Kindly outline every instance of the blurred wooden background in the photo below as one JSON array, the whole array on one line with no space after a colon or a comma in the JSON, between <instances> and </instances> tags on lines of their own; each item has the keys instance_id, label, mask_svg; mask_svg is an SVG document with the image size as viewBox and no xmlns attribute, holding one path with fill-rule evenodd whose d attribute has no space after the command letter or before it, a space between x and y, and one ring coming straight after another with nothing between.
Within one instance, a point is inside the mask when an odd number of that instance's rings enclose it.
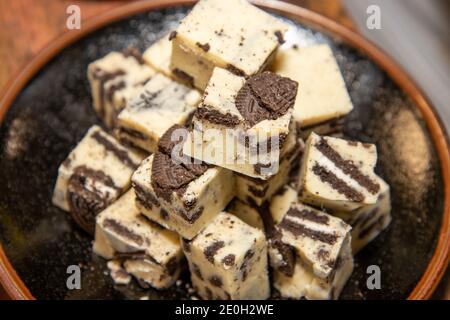
<instances>
[{"instance_id":1,"label":"blurred wooden background","mask_svg":"<svg viewBox=\"0 0 450 320\"><path fill-rule=\"evenodd\" d=\"M124 0L104 1L84 0L0 0L0 61L2 61L2 68L0 68L0 95L6 87L11 78L15 76L29 60L53 39L63 32L69 32L66 28L66 8L72 4L78 5L81 9L82 20L86 20L112 8L121 6L129 2ZM342 5L341 0L284 0L296 4L317 12L351 28L355 27ZM450 288L447 274L447 280L441 286L434 297L438 299L446 298L450 300ZM6 298L0 286L0 298Z\"/></svg>"}]
</instances>

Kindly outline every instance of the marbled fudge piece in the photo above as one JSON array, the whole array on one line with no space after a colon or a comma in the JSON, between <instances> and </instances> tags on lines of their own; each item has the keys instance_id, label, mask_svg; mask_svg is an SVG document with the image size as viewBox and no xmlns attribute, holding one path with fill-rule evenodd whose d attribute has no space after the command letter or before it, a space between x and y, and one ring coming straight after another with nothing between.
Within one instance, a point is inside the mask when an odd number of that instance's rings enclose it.
<instances>
[{"instance_id":1,"label":"marbled fudge piece","mask_svg":"<svg viewBox=\"0 0 450 320\"><path fill-rule=\"evenodd\" d=\"M333 272L342 248L347 241L350 247L351 234L350 236L351 227L340 219L327 214L311 207L298 203L293 203L282 219L280 223L275 226L276 232L280 234L282 242L294 248L297 255L305 264L309 266L314 274L321 279L329 279Z\"/></svg>"},{"instance_id":2,"label":"marbled fudge piece","mask_svg":"<svg viewBox=\"0 0 450 320\"><path fill-rule=\"evenodd\" d=\"M294 48L279 50L276 56L273 67L274 72L297 81L302 89L299 93L295 102L294 115L294 119L299 122L303 126L309 126L324 122L348 114L353 108L346 86L333 53L328 45L321 44L308 47Z\"/></svg>"},{"instance_id":3,"label":"marbled fudge piece","mask_svg":"<svg viewBox=\"0 0 450 320\"><path fill-rule=\"evenodd\" d=\"M131 175L139 165L144 156L121 145L116 139L105 132L100 127L93 125L84 137L61 165L58 170L58 176L55 187L52 200L55 205L66 211L70 211L76 222L84 229L90 233L94 232L96 215L110 204L129 188Z\"/></svg>"},{"instance_id":4,"label":"marbled fudge piece","mask_svg":"<svg viewBox=\"0 0 450 320\"><path fill-rule=\"evenodd\" d=\"M88 78L90 83L93 100L93 105L96 112L106 125L110 128L114 127L117 116L124 107L129 99L133 98L151 76L155 73L154 70L145 64L139 52L134 48L130 47L123 52L112 52L104 57L89 64L88 69Z\"/></svg>"},{"instance_id":5,"label":"marbled fudge piece","mask_svg":"<svg viewBox=\"0 0 450 320\"><path fill-rule=\"evenodd\" d=\"M311 300L321 300L338 299L341 292L352 273L354 265L349 238L343 245L342 249L334 268L334 272L329 279L323 279L317 276L313 273L308 265L298 258L296 259L295 266L292 276L287 276L285 273L275 270L273 276L273 284L283 298L299 299L304 298Z\"/></svg>"},{"instance_id":6,"label":"marbled fudge piece","mask_svg":"<svg viewBox=\"0 0 450 320\"><path fill-rule=\"evenodd\" d=\"M376 145L363 143L330 137L322 137L312 132L307 141L303 162L300 172L299 184L301 189L300 200L320 207L343 211L350 211L365 205L373 204L377 201L380 191L380 185L374 172L377 159Z\"/></svg>"},{"instance_id":7,"label":"marbled fudge piece","mask_svg":"<svg viewBox=\"0 0 450 320\"><path fill-rule=\"evenodd\" d=\"M272 198L272 196L284 186L288 184L294 177L297 173L304 147L304 143L302 139L297 139L289 134L286 143L286 147L287 151L284 155L280 163L278 173L266 180L255 178L240 174L236 174L236 197L242 201L254 205L261 206L266 201ZM293 140L293 142L287 141L289 140Z\"/></svg>"},{"instance_id":8,"label":"marbled fudge piece","mask_svg":"<svg viewBox=\"0 0 450 320\"><path fill-rule=\"evenodd\" d=\"M187 87L172 80L161 74L156 74L150 79L140 91L136 98L132 99L118 116L116 134L119 138L143 149L151 152L155 152L157 148L157 144L161 136L174 124L184 125L191 117L200 99L200 95L197 91Z\"/></svg>"},{"instance_id":9,"label":"marbled fudge piece","mask_svg":"<svg viewBox=\"0 0 450 320\"><path fill-rule=\"evenodd\" d=\"M185 163L177 163L171 155L176 143L171 140L172 134L182 127L174 126L163 135L158 144L158 152L146 159L134 174L132 180L134 189L136 193L138 206L146 216L171 230L178 232L184 238L191 239L203 229L231 200L234 196L234 177L231 171L218 167L213 167L201 162L195 162L185 156Z\"/></svg>"},{"instance_id":10,"label":"marbled fudge piece","mask_svg":"<svg viewBox=\"0 0 450 320\"><path fill-rule=\"evenodd\" d=\"M368 205L351 212L333 212L334 215L339 217L352 226L352 251L354 255L380 234L390 224L391 220L390 186L385 181L378 177L378 181L380 185L380 194L376 203L372 205Z\"/></svg>"},{"instance_id":11,"label":"marbled fudge piece","mask_svg":"<svg viewBox=\"0 0 450 320\"><path fill-rule=\"evenodd\" d=\"M215 66L228 69L234 73L243 76L251 76L264 69L271 61L288 28L286 24L243 0L201 0L181 22L178 28L170 36L173 43L171 66L173 73L183 80L188 81L201 90L205 88Z\"/></svg>"},{"instance_id":12,"label":"marbled fudge piece","mask_svg":"<svg viewBox=\"0 0 450 320\"><path fill-rule=\"evenodd\" d=\"M287 78L280 77L270 72L265 72L247 79L233 74L225 69L215 68L200 105L196 111L192 120L193 130L186 141L183 152L187 155L249 176L266 180L278 172L280 155L282 156L286 139L289 133L295 135L296 127L291 118L297 87L297 83Z\"/></svg>"},{"instance_id":13,"label":"marbled fudge piece","mask_svg":"<svg viewBox=\"0 0 450 320\"><path fill-rule=\"evenodd\" d=\"M166 77L173 77L172 71L170 69L170 63L172 51L172 44L169 39L169 34L168 34L154 43L148 48L144 51L143 58L146 63L159 72L163 73Z\"/></svg>"},{"instance_id":14,"label":"marbled fudge piece","mask_svg":"<svg viewBox=\"0 0 450 320\"><path fill-rule=\"evenodd\" d=\"M125 272L159 289L169 287L176 281L182 268L183 256L179 238L177 234L162 227L143 216L137 208L135 202L135 193L130 190L98 215L96 221L96 236L93 248L94 252L108 259L115 258L115 265L119 260ZM117 270L121 280L126 278L119 267L111 271ZM105 245L112 249L105 252ZM116 273L110 273L113 277Z\"/></svg>"},{"instance_id":15,"label":"marbled fudge piece","mask_svg":"<svg viewBox=\"0 0 450 320\"><path fill-rule=\"evenodd\" d=\"M246 224L230 213L221 212L216 217L200 234L191 241L183 241L183 249L188 261L193 285L201 297L205 299L267 299L270 294L270 289L267 268L267 254L265 238L263 232Z\"/></svg>"}]
</instances>

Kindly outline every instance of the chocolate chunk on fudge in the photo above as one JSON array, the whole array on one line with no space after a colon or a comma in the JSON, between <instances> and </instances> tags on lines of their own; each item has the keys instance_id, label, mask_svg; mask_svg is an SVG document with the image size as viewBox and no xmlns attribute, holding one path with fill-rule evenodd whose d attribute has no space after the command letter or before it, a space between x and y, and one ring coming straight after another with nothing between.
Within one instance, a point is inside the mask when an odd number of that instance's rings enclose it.
<instances>
[{"instance_id":1,"label":"chocolate chunk on fudge","mask_svg":"<svg viewBox=\"0 0 450 320\"><path fill-rule=\"evenodd\" d=\"M170 63L172 52L172 44L170 40L170 33L158 40L145 50L143 57L146 63L150 65L154 69L168 77L174 77L170 68Z\"/></svg>"},{"instance_id":2,"label":"chocolate chunk on fudge","mask_svg":"<svg viewBox=\"0 0 450 320\"><path fill-rule=\"evenodd\" d=\"M90 233L94 232L96 215L115 200L130 187L131 175L145 156L122 145L113 137L108 134L99 127L94 125L60 166L52 200L55 205L66 211L70 211L73 218L81 227Z\"/></svg>"},{"instance_id":3,"label":"chocolate chunk on fudge","mask_svg":"<svg viewBox=\"0 0 450 320\"><path fill-rule=\"evenodd\" d=\"M162 135L172 126L176 124L183 125L190 119L200 98L199 92L176 82L161 74L157 74L152 77L138 93L136 97L129 102L126 107L118 116L116 134L119 138L143 149L151 152L155 152L157 148L157 144Z\"/></svg>"},{"instance_id":4,"label":"chocolate chunk on fudge","mask_svg":"<svg viewBox=\"0 0 450 320\"><path fill-rule=\"evenodd\" d=\"M285 143L289 134L296 135L296 125L291 119L295 96L297 91L297 83L287 78L282 77L270 72L264 72L246 79L221 68L215 68L202 100L192 119L193 129L184 147L184 154L248 176L265 180L277 173L279 168L279 161L286 149Z\"/></svg>"},{"instance_id":5,"label":"chocolate chunk on fudge","mask_svg":"<svg viewBox=\"0 0 450 320\"><path fill-rule=\"evenodd\" d=\"M145 83L155 72L152 68L145 64L139 52L134 47L130 47L122 52L112 52L104 57L89 64L88 69L88 77L92 93L94 109L102 120L109 128L113 128L115 124L117 116L129 100L135 96Z\"/></svg>"},{"instance_id":6,"label":"chocolate chunk on fudge","mask_svg":"<svg viewBox=\"0 0 450 320\"><path fill-rule=\"evenodd\" d=\"M262 231L248 225L230 213L220 212L215 218L204 230L191 241L184 241L183 250L187 258L191 274L192 284L203 299L225 299L229 300L252 299L267 299L270 294L270 290L267 266L267 253L265 237Z\"/></svg>"},{"instance_id":7,"label":"chocolate chunk on fudge","mask_svg":"<svg viewBox=\"0 0 450 320\"><path fill-rule=\"evenodd\" d=\"M288 184L293 176L297 173L305 145L302 139L296 139L294 135L289 134L285 146L286 150L280 163L278 172L267 180L255 178L240 174L236 174L236 197L242 201L254 205L261 206L264 202L269 200L284 186Z\"/></svg>"},{"instance_id":8,"label":"chocolate chunk on fudge","mask_svg":"<svg viewBox=\"0 0 450 320\"><path fill-rule=\"evenodd\" d=\"M321 207L343 211L350 211L366 205L374 204L377 200L380 193L380 185L374 171L377 159L376 145L363 143L330 137L322 137L312 132L307 141L305 153L301 170L299 183L301 191L300 197L301 201Z\"/></svg>"},{"instance_id":9,"label":"chocolate chunk on fudge","mask_svg":"<svg viewBox=\"0 0 450 320\"><path fill-rule=\"evenodd\" d=\"M173 48L172 50L171 65L172 72L181 80L189 82L200 90L204 90L215 66L225 68L240 76L251 76L263 70L272 60L279 45L283 41L283 37L288 28L286 24L252 5L245 0L200 0L192 10L181 22L178 28L170 36Z\"/></svg>"},{"instance_id":10,"label":"chocolate chunk on fudge","mask_svg":"<svg viewBox=\"0 0 450 320\"><path fill-rule=\"evenodd\" d=\"M315 125L336 118L341 117L349 113L353 108L346 86L335 58L329 46L324 44L307 47L284 49L278 51L276 58L272 67L273 71L280 75L288 77L298 82L302 89L295 102L294 115L294 119L304 127Z\"/></svg>"},{"instance_id":11,"label":"chocolate chunk on fudge","mask_svg":"<svg viewBox=\"0 0 450 320\"><path fill-rule=\"evenodd\" d=\"M162 227L144 217L136 206L134 192L130 190L98 215L96 221L96 236L93 248L94 252L107 259L112 259L114 264L120 263L123 271L119 271L119 276L125 272L150 285L155 288L160 289L169 287L177 280L183 265L184 259L179 238L177 234ZM109 246L112 250L104 251L105 245ZM112 277L116 275L111 272Z\"/></svg>"},{"instance_id":12,"label":"chocolate chunk on fudge","mask_svg":"<svg viewBox=\"0 0 450 320\"><path fill-rule=\"evenodd\" d=\"M234 196L234 177L231 171L218 167L213 167L199 161L195 161L182 155L181 150L182 144L177 143L177 133L184 134L186 129L175 125L166 132L158 143L158 152L146 159L133 175L132 179L137 198L138 207L146 216L171 230L178 232L184 238L191 239L203 229L218 213L224 209ZM178 146L180 153L176 152Z\"/></svg>"},{"instance_id":13,"label":"chocolate chunk on fudge","mask_svg":"<svg viewBox=\"0 0 450 320\"><path fill-rule=\"evenodd\" d=\"M378 181L380 185L380 194L375 204L364 206L354 211L341 211L333 212L333 215L339 217L352 226L352 251L354 255L379 235L383 230L387 228L391 221L391 212L390 189L389 185L385 181L378 177Z\"/></svg>"},{"instance_id":14,"label":"chocolate chunk on fudge","mask_svg":"<svg viewBox=\"0 0 450 320\"><path fill-rule=\"evenodd\" d=\"M309 300L325 300L338 299L341 292L352 273L354 266L349 237L347 238L338 257L337 261L335 265L333 274L327 279L320 278L312 272L311 268L300 259L296 259L295 266L292 276L289 276L282 272L275 270L273 276L273 284L283 298L298 299L305 298Z\"/></svg>"}]
</instances>

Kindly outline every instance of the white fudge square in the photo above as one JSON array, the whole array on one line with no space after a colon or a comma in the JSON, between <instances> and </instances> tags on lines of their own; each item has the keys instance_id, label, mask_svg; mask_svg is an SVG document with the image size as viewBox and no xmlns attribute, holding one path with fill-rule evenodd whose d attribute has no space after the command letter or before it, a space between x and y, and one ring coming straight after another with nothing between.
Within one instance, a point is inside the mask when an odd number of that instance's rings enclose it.
<instances>
[{"instance_id":1,"label":"white fudge square","mask_svg":"<svg viewBox=\"0 0 450 320\"><path fill-rule=\"evenodd\" d=\"M170 287L176 280L182 268L183 256L178 235L164 228L142 216L135 203L135 193L131 189L98 215L96 221L96 235L101 235L100 239L96 237L93 250L107 259L112 259L110 253L104 257L102 248L106 242L114 252L113 258L120 259L126 272L158 289Z\"/></svg>"},{"instance_id":2,"label":"white fudge square","mask_svg":"<svg viewBox=\"0 0 450 320\"><path fill-rule=\"evenodd\" d=\"M139 92L137 96L128 103L126 107L118 116L116 134L121 139L150 152L155 152L160 138L170 127L176 124L183 125L189 120L195 110L196 106L200 99L200 95L197 91L180 84L161 74L156 74L151 78Z\"/></svg>"},{"instance_id":3,"label":"white fudge square","mask_svg":"<svg viewBox=\"0 0 450 320\"><path fill-rule=\"evenodd\" d=\"M376 203L362 207L354 211L348 212L347 211L341 212L333 212L333 215L339 217L352 226L352 251L354 255L379 235L382 231L388 227L391 221L391 210L390 187L385 181L378 177L378 181L381 187L380 194Z\"/></svg>"},{"instance_id":4,"label":"white fudge square","mask_svg":"<svg viewBox=\"0 0 450 320\"><path fill-rule=\"evenodd\" d=\"M94 125L88 131L84 137L72 151L67 158L60 166L52 200L53 204L66 211L70 211L73 217L79 225L93 235L95 224L95 216L115 200L130 187L132 174L145 156L122 145L113 137L108 134L99 127Z\"/></svg>"},{"instance_id":5,"label":"white fudge square","mask_svg":"<svg viewBox=\"0 0 450 320\"><path fill-rule=\"evenodd\" d=\"M145 160L133 175L132 180L134 189L138 199L137 203L143 214L169 229L177 232L184 238L191 239L203 229L220 212L224 209L234 196L234 177L231 171L218 167L209 166L203 163L197 164L176 164L171 157L172 148L170 140L173 131L182 127L174 126L166 132L160 140L158 151Z\"/></svg>"},{"instance_id":6,"label":"white fudge square","mask_svg":"<svg viewBox=\"0 0 450 320\"><path fill-rule=\"evenodd\" d=\"M169 34L166 35L154 43L148 48L143 52L143 58L147 64L148 64L154 69L168 77L174 77L170 69L170 63L172 51L172 44L169 39Z\"/></svg>"},{"instance_id":7,"label":"white fudge square","mask_svg":"<svg viewBox=\"0 0 450 320\"><path fill-rule=\"evenodd\" d=\"M310 267L313 273L320 278L324 279L328 279L332 274L343 246L347 240L351 241L351 227L340 219L332 216L308 206L299 203L292 204L280 223L276 225L276 229L281 235L281 241L289 245L294 248L296 253L303 262Z\"/></svg>"},{"instance_id":8,"label":"white fudge square","mask_svg":"<svg viewBox=\"0 0 450 320\"><path fill-rule=\"evenodd\" d=\"M303 127L309 126L324 122L348 114L353 108L346 86L333 53L328 45L323 44L306 47L298 47L287 49L278 50L272 69L277 73L290 78L298 82L301 89L298 94L295 104L294 113L294 119L300 123Z\"/></svg>"},{"instance_id":9,"label":"white fudge square","mask_svg":"<svg viewBox=\"0 0 450 320\"><path fill-rule=\"evenodd\" d=\"M323 279L315 275L311 270L308 265L304 264L301 259L297 258L294 271L292 276L288 276L282 272L275 270L273 276L273 284L283 298L299 299L304 298L311 300L323 300L338 299L341 292L352 273L354 265L349 238L344 245L342 251L339 256L335 267L335 271L329 279Z\"/></svg>"},{"instance_id":10,"label":"white fudge square","mask_svg":"<svg viewBox=\"0 0 450 320\"><path fill-rule=\"evenodd\" d=\"M280 158L285 150L284 145L288 134L296 135L296 127L291 118L294 101L297 90L297 83L268 72L246 79L235 75L224 69L216 67L201 102L192 119L193 131L189 136L184 147L184 153L194 158L238 172L245 175L266 180L278 172Z\"/></svg>"},{"instance_id":11,"label":"white fudge square","mask_svg":"<svg viewBox=\"0 0 450 320\"><path fill-rule=\"evenodd\" d=\"M182 21L171 37L173 44L171 67L173 73L182 79L187 80L201 90L205 88L215 66L228 69L241 76L251 76L264 69L272 59L279 45L283 40L283 36L288 28L286 24L252 5L245 0L200 0L192 10Z\"/></svg>"},{"instance_id":12,"label":"white fudge square","mask_svg":"<svg viewBox=\"0 0 450 320\"><path fill-rule=\"evenodd\" d=\"M254 300L267 299L270 294L270 290L267 266L267 254L265 238L263 232L246 224L230 213L222 212L196 237L191 241L183 241L183 249L188 261L193 285L197 290L198 294L204 299L229 299L233 300L250 299Z\"/></svg>"},{"instance_id":13,"label":"white fudge square","mask_svg":"<svg viewBox=\"0 0 450 320\"><path fill-rule=\"evenodd\" d=\"M307 141L303 162L300 172L299 183L301 190L300 199L304 202L321 207L342 211L350 211L366 205L373 204L377 201L380 191L380 185L374 172L377 159L376 145L363 143L330 137L322 137L312 132Z\"/></svg>"},{"instance_id":14,"label":"white fudge square","mask_svg":"<svg viewBox=\"0 0 450 320\"><path fill-rule=\"evenodd\" d=\"M254 205L261 206L264 202L269 200L284 186L291 182L293 180L298 180L297 174L304 148L304 141L289 134L286 143L286 151L280 163L278 173L266 180L250 177L240 174L236 174L236 197L242 201ZM292 142L288 140L293 140Z\"/></svg>"},{"instance_id":15,"label":"white fudge square","mask_svg":"<svg viewBox=\"0 0 450 320\"><path fill-rule=\"evenodd\" d=\"M129 100L135 96L145 83L155 72L153 69L144 63L140 54L135 48L130 48L122 52L112 52L104 57L89 64L88 69L88 77L92 93L94 109L107 127L112 128L115 126L117 116Z\"/></svg>"}]
</instances>

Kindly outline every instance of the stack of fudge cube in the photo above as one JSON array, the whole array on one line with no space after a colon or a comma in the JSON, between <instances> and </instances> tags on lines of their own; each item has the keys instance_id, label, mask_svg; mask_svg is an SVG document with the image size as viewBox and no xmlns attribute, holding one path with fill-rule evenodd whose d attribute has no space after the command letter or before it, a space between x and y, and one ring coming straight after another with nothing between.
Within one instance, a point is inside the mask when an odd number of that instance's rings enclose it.
<instances>
[{"instance_id":1,"label":"stack of fudge cube","mask_svg":"<svg viewBox=\"0 0 450 320\"><path fill-rule=\"evenodd\" d=\"M389 185L374 173L377 157L376 146L342 138L342 119L353 107L337 63L330 48L323 44L306 47L282 45L289 25L243 0L200 0L177 28L155 43L142 54L132 46L121 52L113 52L89 65L88 73L93 99L93 106L104 126L93 126L60 166L52 203L71 214L76 223L95 238L93 251L107 260L111 276L117 284L126 285L134 278L142 285L164 290L172 286L183 272L189 272L195 292L203 299L268 299L275 290L282 298L337 299L353 270L353 256L386 228L391 220Z\"/></svg>"}]
</instances>

